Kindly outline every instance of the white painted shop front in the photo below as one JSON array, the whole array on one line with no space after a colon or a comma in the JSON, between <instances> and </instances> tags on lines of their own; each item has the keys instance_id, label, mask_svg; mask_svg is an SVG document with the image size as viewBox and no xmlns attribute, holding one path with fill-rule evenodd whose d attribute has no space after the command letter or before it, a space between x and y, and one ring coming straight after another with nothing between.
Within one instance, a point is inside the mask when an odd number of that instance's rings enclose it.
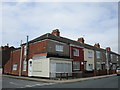
<instances>
[{"instance_id":1,"label":"white painted shop front","mask_svg":"<svg viewBox=\"0 0 120 90\"><path fill-rule=\"evenodd\" d=\"M71 73L72 71L72 59L60 58L55 58L51 57L49 58L44 58L34 59L34 58L29 60L28 67L28 76L44 77L48 77L46 78L54 77L52 78L56 77L56 73Z\"/></svg>"}]
</instances>

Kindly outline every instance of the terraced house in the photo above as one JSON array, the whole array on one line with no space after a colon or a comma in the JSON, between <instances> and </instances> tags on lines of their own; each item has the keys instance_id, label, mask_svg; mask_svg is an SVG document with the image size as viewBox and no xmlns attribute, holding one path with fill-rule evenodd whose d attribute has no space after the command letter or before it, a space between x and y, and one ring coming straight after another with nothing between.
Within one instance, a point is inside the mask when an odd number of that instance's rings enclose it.
<instances>
[{"instance_id":1,"label":"terraced house","mask_svg":"<svg viewBox=\"0 0 120 90\"><path fill-rule=\"evenodd\" d=\"M107 67L107 65L109 66L109 70L115 70L116 67L119 66L118 61L119 61L118 58L120 55L115 53L110 50L106 49L102 49L99 44L95 44L94 46L84 43L84 38L78 38L78 40L73 40L63 37L60 36L60 32L57 28L56 30L53 30L52 33L47 33L43 35L32 40L28 41L28 37L27 39L27 42L21 45L21 47L13 49L10 54L10 56L4 66L4 73L7 74L19 75L28 76L45 77L49 78L53 77L54 78L58 76L58 75L62 73L66 73L68 75L66 76L71 76L76 72L80 74L81 74L85 71L90 72L88 71L92 71L96 74L98 70L102 70L106 71ZM106 56L106 51L108 52ZM110 66L111 64L112 62L112 66Z\"/></svg>"}]
</instances>

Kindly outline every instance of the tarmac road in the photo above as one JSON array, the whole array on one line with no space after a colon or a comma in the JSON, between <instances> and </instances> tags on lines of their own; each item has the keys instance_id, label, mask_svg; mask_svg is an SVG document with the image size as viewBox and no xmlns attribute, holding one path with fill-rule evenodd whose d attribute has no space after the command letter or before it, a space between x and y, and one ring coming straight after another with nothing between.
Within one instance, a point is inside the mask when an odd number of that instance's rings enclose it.
<instances>
[{"instance_id":1,"label":"tarmac road","mask_svg":"<svg viewBox=\"0 0 120 90\"><path fill-rule=\"evenodd\" d=\"M15 79L8 77L4 77L3 75L2 82L2 88L118 88L119 84L118 86L118 82L120 80L120 76L115 76L103 78L100 79L90 80L75 82L64 83L62 82L63 83L53 82L42 82L25 80L19 79L17 79L13 78Z\"/></svg>"},{"instance_id":2,"label":"tarmac road","mask_svg":"<svg viewBox=\"0 0 120 90\"><path fill-rule=\"evenodd\" d=\"M44 86L38 87L40 86L36 86L33 88L118 88L118 77L120 81L120 77L116 76L112 76L114 77L103 78L94 80L90 80L79 82L68 83L64 83L56 84L48 86Z\"/></svg>"}]
</instances>

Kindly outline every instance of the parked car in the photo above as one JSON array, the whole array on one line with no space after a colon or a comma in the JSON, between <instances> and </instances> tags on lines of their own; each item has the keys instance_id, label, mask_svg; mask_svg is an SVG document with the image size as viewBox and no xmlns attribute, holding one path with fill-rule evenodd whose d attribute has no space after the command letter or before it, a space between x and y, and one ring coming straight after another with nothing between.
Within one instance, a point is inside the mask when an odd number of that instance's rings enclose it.
<instances>
[{"instance_id":1,"label":"parked car","mask_svg":"<svg viewBox=\"0 0 120 90\"><path fill-rule=\"evenodd\" d=\"M117 76L119 76L120 74L120 67L116 69Z\"/></svg>"}]
</instances>

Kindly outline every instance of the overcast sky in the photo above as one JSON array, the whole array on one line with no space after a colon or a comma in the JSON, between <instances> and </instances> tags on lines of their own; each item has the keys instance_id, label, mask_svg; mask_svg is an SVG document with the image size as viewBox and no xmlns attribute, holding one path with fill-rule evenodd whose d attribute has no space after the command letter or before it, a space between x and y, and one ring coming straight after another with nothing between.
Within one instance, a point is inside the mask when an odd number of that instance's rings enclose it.
<instances>
[{"instance_id":1,"label":"overcast sky","mask_svg":"<svg viewBox=\"0 0 120 90\"><path fill-rule=\"evenodd\" d=\"M118 3L116 2L66 2L16 2L7 3L9 2L3 3L2 4L2 17L2 27L2 31L0 31L0 34L2 34L2 41L1 45L6 45L8 42L10 46L20 47L20 41L23 40L23 42L26 42L26 35L29 35L29 40L33 39L42 35L46 33L50 33L54 29L59 29L61 34L61 36L66 37L73 40L77 40L80 37L84 37L85 41L85 43L92 45L99 42L102 48L111 47L112 51L118 52Z\"/></svg>"}]
</instances>

